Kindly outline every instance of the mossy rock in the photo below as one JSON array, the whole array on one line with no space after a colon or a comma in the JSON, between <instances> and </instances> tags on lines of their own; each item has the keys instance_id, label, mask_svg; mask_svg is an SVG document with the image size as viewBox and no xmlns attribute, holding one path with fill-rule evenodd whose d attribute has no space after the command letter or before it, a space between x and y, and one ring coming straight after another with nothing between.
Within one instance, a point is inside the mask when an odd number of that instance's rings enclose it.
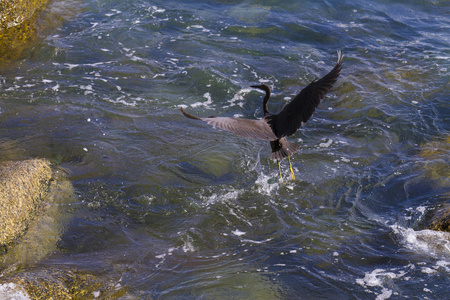
<instances>
[{"instance_id":1,"label":"mossy rock","mask_svg":"<svg viewBox=\"0 0 450 300\"><path fill-rule=\"evenodd\" d=\"M432 230L450 232L450 202L444 204L440 207L429 212L426 217L423 225L424 229L428 229Z\"/></svg>"},{"instance_id":2,"label":"mossy rock","mask_svg":"<svg viewBox=\"0 0 450 300\"><path fill-rule=\"evenodd\" d=\"M48 0L32 0L28 1L22 0L9 0L0 2L0 61L11 61L19 59L22 55L23 51L27 48L30 42L36 39L36 35L37 25L35 12L48 2Z\"/></svg>"},{"instance_id":3,"label":"mossy rock","mask_svg":"<svg viewBox=\"0 0 450 300\"><path fill-rule=\"evenodd\" d=\"M33 15L35 11L43 5L49 1L47 0L10 0L6 1L0 1L0 22L1 28L10 28L18 25L22 23Z\"/></svg>"},{"instance_id":4,"label":"mossy rock","mask_svg":"<svg viewBox=\"0 0 450 300\"><path fill-rule=\"evenodd\" d=\"M12 28L0 30L0 61L9 62L17 60L21 58L24 51L28 46L36 37L35 33L36 29L33 20L29 20L25 22Z\"/></svg>"},{"instance_id":5,"label":"mossy rock","mask_svg":"<svg viewBox=\"0 0 450 300\"><path fill-rule=\"evenodd\" d=\"M55 169L53 173L48 192L44 200L42 198L42 207L38 215L32 220L30 220L25 232L11 243L3 247L3 252L0 256L0 271L4 275L15 271L25 265L33 264L37 262L57 250L57 244L61 235L65 230L73 215L67 209L67 204L74 202L74 189L70 181L66 179L64 170Z\"/></svg>"},{"instance_id":6,"label":"mossy rock","mask_svg":"<svg viewBox=\"0 0 450 300\"><path fill-rule=\"evenodd\" d=\"M63 272L57 269L53 270L47 270L38 270L21 273L15 278L17 279L16 284L22 287L32 299L85 299L89 297L89 293L92 299L93 297L91 292L100 287L94 276L89 274L81 274L74 272Z\"/></svg>"},{"instance_id":7,"label":"mossy rock","mask_svg":"<svg viewBox=\"0 0 450 300\"><path fill-rule=\"evenodd\" d=\"M19 292L26 295L28 299L42 300L47 299L72 299L76 300L80 299L116 299L127 294L127 288L121 286L113 281L104 282L101 278L89 273L77 270L68 270L50 267L51 268L35 268L21 272L11 277L0 279L0 286L6 286L10 287L9 295L13 295Z\"/></svg>"},{"instance_id":8,"label":"mossy rock","mask_svg":"<svg viewBox=\"0 0 450 300\"><path fill-rule=\"evenodd\" d=\"M43 201L47 195L52 174L49 161L42 159L34 159L25 161L9 162L0 163L0 247L4 248L7 245L13 242L25 232L30 223L43 207Z\"/></svg>"}]
</instances>

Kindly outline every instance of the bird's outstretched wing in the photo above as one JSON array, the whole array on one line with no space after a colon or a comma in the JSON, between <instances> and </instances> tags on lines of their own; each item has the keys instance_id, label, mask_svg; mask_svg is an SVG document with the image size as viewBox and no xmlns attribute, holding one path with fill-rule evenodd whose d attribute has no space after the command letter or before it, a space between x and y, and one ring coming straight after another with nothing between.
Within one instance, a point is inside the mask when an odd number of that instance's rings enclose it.
<instances>
[{"instance_id":1,"label":"bird's outstretched wing","mask_svg":"<svg viewBox=\"0 0 450 300\"><path fill-rule=\"evenodd\" d=\"M278 139L267 122L264 118L259 120L247 119L236 118L222 117L214 117L202 118L196 117L185 112L181 106L180 108L182 113L187 117L193 119L201 120L212 126L234 133L236 135L247 138L251 138L270 141Z\"/></svg>"},{"instance_id":2,"label":"bird's outstretched wing","mask_svg":"<svg viewBox=\"0 0 450 300\"><path fill-rule=\"evenodd\" d=\"M340 73L343 56L339 50L337 63L333 69L329 73L319 80L316 79L307 86L289 103L285 106L279 114L271 116L269 121L270 125L278 138L291 135L295 133L299 129L301 125L309 120L316 108L335 82Z\"/></svg>"}]
</instances>

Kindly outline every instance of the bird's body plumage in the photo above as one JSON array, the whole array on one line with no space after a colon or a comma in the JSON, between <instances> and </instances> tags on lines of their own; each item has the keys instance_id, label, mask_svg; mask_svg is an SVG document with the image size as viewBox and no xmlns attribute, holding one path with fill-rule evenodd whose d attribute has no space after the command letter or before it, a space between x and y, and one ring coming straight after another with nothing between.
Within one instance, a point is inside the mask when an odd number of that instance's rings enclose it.
<instances>
[{"instance_id":1,"label":"bird's body plumage","mask_svg":"<svg viewBox=\"0 0 450 300\"><path fill-rule=\"evenodd\" d=\"M340 73L343 57L338 50L338 60L334 68L326 75L320 79L312 81L309 85L304 88L288 103L283 108L278 114L273 115L268 112L267 103L270 97L270 87L266 84L251 86L267 92L263 101L263 107L264 117L258 120L250 119L222 117L216 117L200 118L186 113L181 106L182 113L188 118L201 120L213 126L233 133L242 137L270 141L272 152L271 159L279 161L286 157L289 157L300 149L299 145L287 141L286 137L293 134L305 123L309 120L317 107L336 81Z\"/></svg>"}]
</instances>

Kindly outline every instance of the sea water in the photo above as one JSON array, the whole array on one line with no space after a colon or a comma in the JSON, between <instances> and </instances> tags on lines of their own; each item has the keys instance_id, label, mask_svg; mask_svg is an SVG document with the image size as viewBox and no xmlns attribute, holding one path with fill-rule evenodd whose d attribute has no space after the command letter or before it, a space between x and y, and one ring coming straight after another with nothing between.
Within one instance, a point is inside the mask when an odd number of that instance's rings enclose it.
<instances>
[{"instance_id":1,"label":"sea water","mask_svg":"<svg viewBox=\"0 0 450 300\"><path fill-rule=\"evenodd\" d=\"M418 225L428 211L448 200L449 106L449 5L447 1L171 1L88 1L52 1L42 14L45 29L19 60L0 66L0 156L2 160L44 157L66 170L76 192L65 211L71 218L58 238L57 250L35 263L41 268L55 267L94 272L103 283L126 289L124 298L211 299L397 299L401 298L444 299L450 294L450 234L420 229ZM273 91L268 110L275 114L308 83L332 70L340 49L345 56L340 77L307 124L289 139L302 147L291 159L297 180L290 180L287 162L280 163L285 182L279 181L277 164L269 160L270 148L268 142L244 139L183 116L178 107L184 107L189 113L204 117L212 115L255 119L262 117L262 94L249 86L267 82ZM0 294L12 289L10 284L0 286ZM52 27L56 14L63 17Z\"/></svg>"}]
</instances>

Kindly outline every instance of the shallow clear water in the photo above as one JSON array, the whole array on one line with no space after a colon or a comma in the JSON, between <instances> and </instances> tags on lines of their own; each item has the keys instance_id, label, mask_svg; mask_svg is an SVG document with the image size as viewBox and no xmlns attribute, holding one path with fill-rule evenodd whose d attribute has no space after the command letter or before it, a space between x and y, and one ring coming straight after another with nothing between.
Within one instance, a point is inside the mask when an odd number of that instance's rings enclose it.
<instances>
[{"instance_id":1,"label":"shallow clear water","mask_svg":"<svg viewBox=\"0 0 450 300\"><path fill-rule=\"evenodd\" d=\"M417 229L418 223L430 209L448 199L449 85L449 4L445 1L162 1L87 1L53 2L44 13L43 22L51 25L55 14L64 15L61 25L41 31L42 38L26 52L26 58L1 67L0 130L0 159L46 157L68 170L76 195L64 211L70 215L55 250L36 264L42 267L54 266L97 272L100 279L127 288L126 297L195 299L199 298L276 299L311 298L360 299L415 298L442 299L449 295L450 234ZM289 140L303 146L291 159L298 180L279 183L277 165L269 161L270 148L267 142L243 139L181 116L178 106L185 105L190 113L201 116L217 115L261 118L262 94L248 87L264 81L274 89L269 108L275 114L288 100L312 80L327 73L335 64L338 49L346 55L340 77L311 120ZM281 163L285 178L289 178L287 163Z\"/></svg>"}]
</instances>

